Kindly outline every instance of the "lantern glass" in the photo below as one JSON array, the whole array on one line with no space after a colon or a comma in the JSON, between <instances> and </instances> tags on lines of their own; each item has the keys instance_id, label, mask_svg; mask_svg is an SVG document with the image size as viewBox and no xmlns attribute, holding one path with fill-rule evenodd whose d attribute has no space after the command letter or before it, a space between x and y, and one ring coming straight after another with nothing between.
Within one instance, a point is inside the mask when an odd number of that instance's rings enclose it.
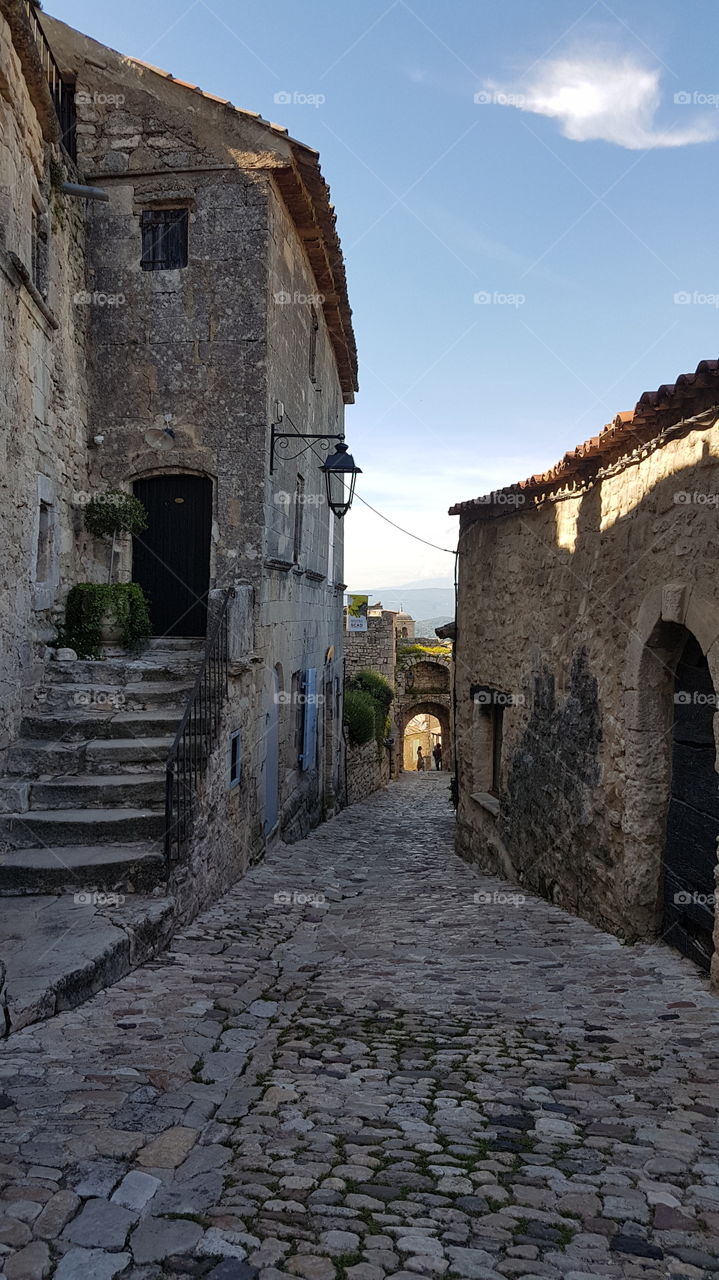
<instances>
[{"instance_id":1,"label":"lantern glass","mask_svg":"<svg viewBox=\"0 0 719 1280\"><path fill-rule=\"evenodd\" d=\"M357 467L344 442L340 442L334 454L327 458L321 469L324 473L325 478L328 504L336 517L342 518L350 508L353 500L357 475L361 473L361 469Z\"/></svg>"}]
</instances>

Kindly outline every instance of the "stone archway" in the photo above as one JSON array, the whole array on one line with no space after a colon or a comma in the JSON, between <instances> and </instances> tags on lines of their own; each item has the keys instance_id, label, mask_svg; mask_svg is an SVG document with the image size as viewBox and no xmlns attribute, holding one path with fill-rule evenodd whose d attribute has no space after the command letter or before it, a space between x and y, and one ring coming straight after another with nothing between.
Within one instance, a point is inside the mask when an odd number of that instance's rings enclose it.
<instances>
[{"instance_id":1,"label":"stone archway","mask_svg":"<svg viewBox=\"0 0 719 1280\"><path fill-rule=\"evenodd\" d=\"M452 758L451 725L450 709L439 702L422 700L414 702L405 700L397 717L397 724L399 747L397 754L399 771L404 771L403 754L402 746L409 722L419 715L428 715L436 718L439 723L443 750L443 763L445 770L449 768Z\"/></svg>"},{"instance_id":2,"label":"stone archway","mask_svg":"<svg viewBox=\"0 0 719 1280\"><path fill-rule=\"evenodd\" d=\"M672 737L676 670L689 637L695 638L705 658L714 689L719 690L719 608L693 590L691 586L682 582L659 585L647 595L640 610L628 648L624 674L625 781L622 825L625 837L623 893L627 914L640 936L662 933L664 864L668 809L672 790ZM719 982L719 912L715 926L715 950L712 966L713 979Z\"/></svg>"},{"instance_id":3,"label":"stone archway","mask_svg":"<svg viewBox=\"0 0 719 1280\"><path fill-rule=\"evenodd\" d=\"M452 653L438 654L422 651L406 659L396 670L396 697L393 706L393 714L399 748L396 754L398 771L403 772L403 745L407 725L414 716L426 714L436 717L440 724L443 753L443 768L448 771L454 768L452 698Z\"/></svg>"}]
</instances>

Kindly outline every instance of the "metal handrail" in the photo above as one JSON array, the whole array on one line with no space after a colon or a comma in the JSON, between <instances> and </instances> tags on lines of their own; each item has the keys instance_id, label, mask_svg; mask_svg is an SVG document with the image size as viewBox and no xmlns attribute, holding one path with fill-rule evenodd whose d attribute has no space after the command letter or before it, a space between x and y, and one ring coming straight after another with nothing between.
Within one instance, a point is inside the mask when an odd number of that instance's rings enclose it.
<instances>
[{"instance_id":1,"label":"metal handrail","mask_svg":"<svg viewBox=\"0 0 719 1280\"><path fill-rule=\"evenodd\" d=\"M179 861L192 830L199 783L206 770L211 750L219 734L223 706L228 690L229 647L228 624L229 603L236 593L231 586L224 591L218 614L209 632L201 665L166 762L165 811L165 857L168 868Z\"/></svg>"},{"instance_id":2,"label":"metal handrail","mask_svg":"<svg viewBox=\"0 0 719 1280\"><path fill-rule=\"evenodd\" d=\"M32 29L32 33L39 53L44 74L46 78L60 127L62 144L74 161L77 159L76 140L75 86L64 79L38 17L39 11L33 0L23 0L25 10Z\"/></svg>"}]
</instances>

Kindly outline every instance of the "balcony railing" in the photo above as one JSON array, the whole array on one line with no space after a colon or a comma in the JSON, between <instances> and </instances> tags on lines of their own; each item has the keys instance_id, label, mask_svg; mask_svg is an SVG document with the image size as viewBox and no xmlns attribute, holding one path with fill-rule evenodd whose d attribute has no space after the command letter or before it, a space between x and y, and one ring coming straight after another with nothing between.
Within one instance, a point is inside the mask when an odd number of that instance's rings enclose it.
<instances>
[{"instance_id":1,"label":"balcony railing","mask_svg":"<svg viewBox=\"0 0 719 1280\"><path fill-rule=\"evenodd\" d=\"M75 86L63 78L39 20L39 10L33 0L23 0L24 5L37 47L60 127L62 144L74 162L77 158L76 137Z\"/></svg>"}]
</instances>

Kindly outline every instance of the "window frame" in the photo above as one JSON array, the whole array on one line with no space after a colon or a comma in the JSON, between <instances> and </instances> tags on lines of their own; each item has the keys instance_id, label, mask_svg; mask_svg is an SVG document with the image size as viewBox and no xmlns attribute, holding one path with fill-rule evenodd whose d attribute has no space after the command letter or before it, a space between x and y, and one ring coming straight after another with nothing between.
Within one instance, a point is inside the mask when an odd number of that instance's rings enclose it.
<instances>
[{"instance_id":1,"label":"window frame","mask_svg":"<svg viewBox=\"0 0 719 1280\"><path fill-rule=\"evenodd\" d=\"M140 267L143 272L150 272L186 269L189 261L189 208L185 205L170 205L143 209L140 213L141 245ZM167 253L162 257L156 250L166 241Z\"/></svg>"}]
</instances>

